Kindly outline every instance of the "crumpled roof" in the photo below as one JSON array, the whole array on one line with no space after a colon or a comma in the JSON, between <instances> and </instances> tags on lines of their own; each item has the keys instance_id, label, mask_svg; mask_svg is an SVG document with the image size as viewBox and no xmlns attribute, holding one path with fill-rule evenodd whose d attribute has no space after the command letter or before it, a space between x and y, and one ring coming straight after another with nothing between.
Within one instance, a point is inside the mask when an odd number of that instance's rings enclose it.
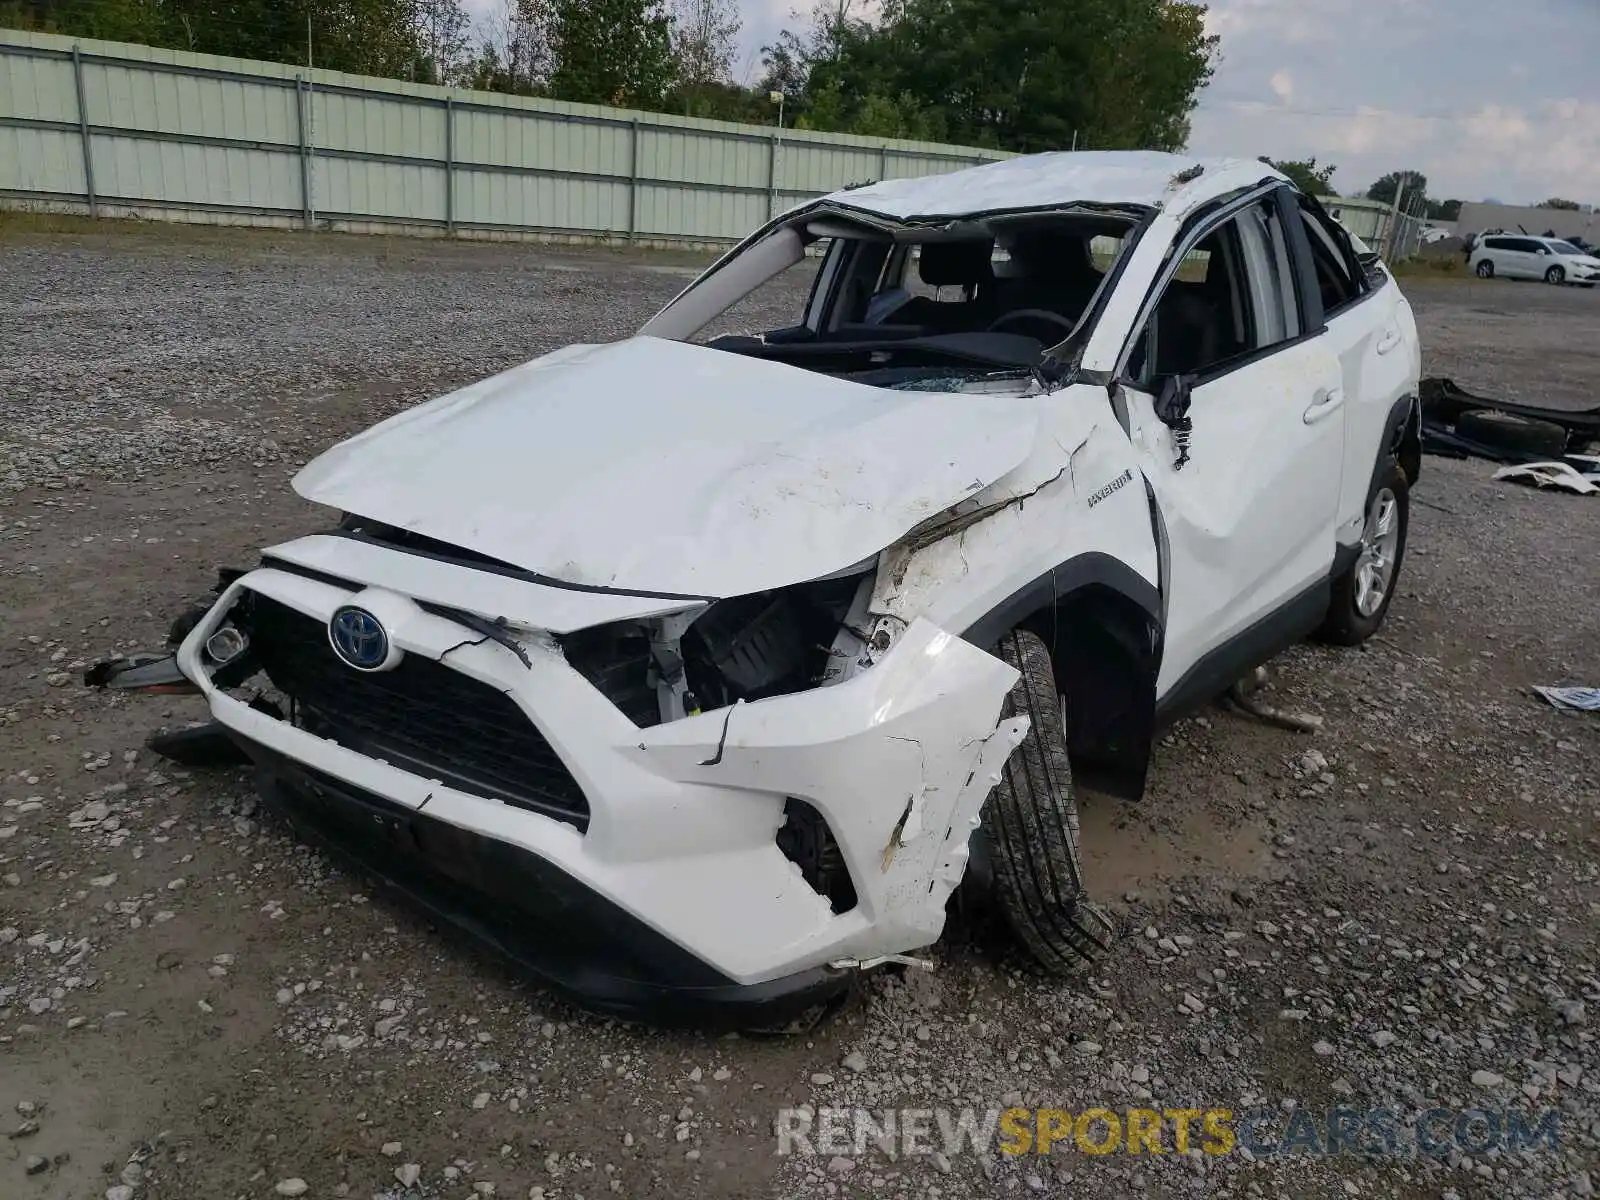
<instances>
[{"instance_id":1,"label":"crumpled roof","mask_svg":"<svg viewBox=\"0 0 1600 1200\"><path fill-rule=\"evenodd\" d=\"M824 202L903 220L919 218L956 218L1000 211L1055 207L1074 203L1155 207L1168 203L1180 193L1219 194L1264 178L1282 176L1270 165L1249 159L1199 157L1150 151L1047 152L1012 158L944 174L884 181L833 193ZM1189 177L1196 167L1202 168L1198 176Z\"/></svg>"}]
</instances>

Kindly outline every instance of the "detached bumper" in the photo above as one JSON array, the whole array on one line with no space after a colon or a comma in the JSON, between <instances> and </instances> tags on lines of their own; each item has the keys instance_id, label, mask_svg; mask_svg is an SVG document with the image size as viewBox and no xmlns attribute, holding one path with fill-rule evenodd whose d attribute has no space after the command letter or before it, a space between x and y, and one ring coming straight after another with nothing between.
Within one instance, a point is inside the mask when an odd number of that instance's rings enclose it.
<instances>
[{"instance_id":1,"label":"detached bumper","mask_svg":"<svg viewBox=\"0 0 1600 1200\"><path fill-rule=\"evenodd\" d=\"M263 767L267 795L305 834L341 850L454 923L493 943L590 1007L669 1021L691 1009L714 1021L717 1010L805 1007L843 982L838 966L927 947L942 933L947 899L963 876L982 804L1027 728L1025 718L998 719L1017 672L999 660L923 621L912 624L874 667L838 684L641 728L628 719L538 632L517 633L521 655L391 590L268 566L236 581L182 643L177 663L205 695L214 717ZM255 709L214 685L202 649L207 639L245 598L276 613L274 629L300 628L300 645L327 644L326 623L341 606L354 603L378 613L405 663L377 683L348 677L337 663L296 667L335 698L382 686L381 701L429 736L397 747L369 707L351 715L350 736ZM855 901L838 912L779 844L786 810L801 801L825 821ZM542 806L519 791L517 774L536 744L538 771L563 773L561 804ZM488 745L503 788L476 786L483 776L444 759L467 737ZM545 601L571 606L573 595L518 582L520 613L537 620Z\"/></svg>"}]
</instances>

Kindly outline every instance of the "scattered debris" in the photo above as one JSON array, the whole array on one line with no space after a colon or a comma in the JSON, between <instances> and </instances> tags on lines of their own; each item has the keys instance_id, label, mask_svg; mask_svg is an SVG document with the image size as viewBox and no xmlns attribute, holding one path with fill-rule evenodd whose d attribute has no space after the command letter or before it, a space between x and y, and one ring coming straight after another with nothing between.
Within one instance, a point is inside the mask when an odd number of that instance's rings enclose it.
<instances>
[{"instance_id":1,"label":"scattered debris","mask_svg":"<svg viewBox=\"0 0 1600 1200\"><path fill-rule=\"evenodd\" d=\"M1550 461L1503 467L1495 472L1493 478L1497 480L1525 483L1540 488L1555 488L1568 491L1581 495L1590 495L1600 491L1596 481L1600 479L1600 474L1584 475L1567 463Z\"/></svg>"},{"instance_id":2,"label":"scattered debris","mask_svg":"<svg viewBox=\"0 0 1600 1200\"><path fill-rule=\"evenodd\" d=\"M1266 684L1268 677L1267 667L1258 667L1248 676L1234 683L1226 694L1226 700L1238 709L1266 723L1297 732L1317 732L1324 726L1324 718L1318 714L1284 712L1255 698L1254 693Z\"/></svg>"},{"instance_id":3,"label":"scattered debris","mask_svg":"<svg viewBox=\"0 0 1600 1200\"><path fill-rule=\"evenodd\" d=\"M1583 409L1549 408L1494 399L1469 393L1447 378L1432 377L1421 380L1421 433L1424 452L1453 457L1476 457L1507 464L1585 454L1592 441L1600 440L1600 406Z\"/></svg>"},{"instance_id":4,"label":"scattered debris","mask_svg":"<svg viewBox=\"0 0 1600 1200\"><path fill-rule=\"evenodd\" d=\"M1534 686L1531 690L1556 708L1565 711L1578 711L1587 712L1600 711L1600 688Z\"/></svg>"}]
</instances>

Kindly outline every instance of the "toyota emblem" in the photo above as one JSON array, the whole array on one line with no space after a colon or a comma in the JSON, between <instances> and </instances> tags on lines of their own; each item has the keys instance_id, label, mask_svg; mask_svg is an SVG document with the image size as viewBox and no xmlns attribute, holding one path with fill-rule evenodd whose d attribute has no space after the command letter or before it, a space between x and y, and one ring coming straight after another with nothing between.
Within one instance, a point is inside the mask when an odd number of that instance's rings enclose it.
<instances>
[{"instance_id":1,"label":"toyota emblem","mask_svg":"<svg viewBox=\"0 0 1600 1200\"><path fill-rule=\"evenodd\" d=\"M379 620L365 609L346 605L335 611L329 623L329 636L331 645L339 658L350 666L362 671L373 671L382 667L389 659L390 649L388 634Z\"/></svg>"}]
</instances>

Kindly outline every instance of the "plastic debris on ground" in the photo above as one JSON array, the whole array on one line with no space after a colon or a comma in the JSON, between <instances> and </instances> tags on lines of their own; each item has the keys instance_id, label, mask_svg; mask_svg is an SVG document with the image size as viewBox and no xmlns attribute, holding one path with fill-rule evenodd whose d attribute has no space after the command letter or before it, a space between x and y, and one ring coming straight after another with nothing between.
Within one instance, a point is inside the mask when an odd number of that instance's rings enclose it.
<instances>
[{"instance_id":1,"label":"plastic debris on ground","mask_svg":"<svg viewBox=\"0 0 1600 1200\"><path fill-rule=\"evenodd\" d=\"M1591 495L1600 490L1600 473L1581 473L1568 463L1560 462L1537 462L1516 466L1504 467L1494 473L1493 478L1528 484L1540 488L1556 488L1582 495Z\"/></svg>"},{"instance_id":2,"label":"plastic debris on ground","mask_svg":"<svg viewBox=\"0 0 1600 1200\"><path fill-rule=\"evenodd\" d=\"M1535 686L1531 689L1554 707L1563 711L1600 712L1600 688Z\"/></svg>"}]
</instances>

